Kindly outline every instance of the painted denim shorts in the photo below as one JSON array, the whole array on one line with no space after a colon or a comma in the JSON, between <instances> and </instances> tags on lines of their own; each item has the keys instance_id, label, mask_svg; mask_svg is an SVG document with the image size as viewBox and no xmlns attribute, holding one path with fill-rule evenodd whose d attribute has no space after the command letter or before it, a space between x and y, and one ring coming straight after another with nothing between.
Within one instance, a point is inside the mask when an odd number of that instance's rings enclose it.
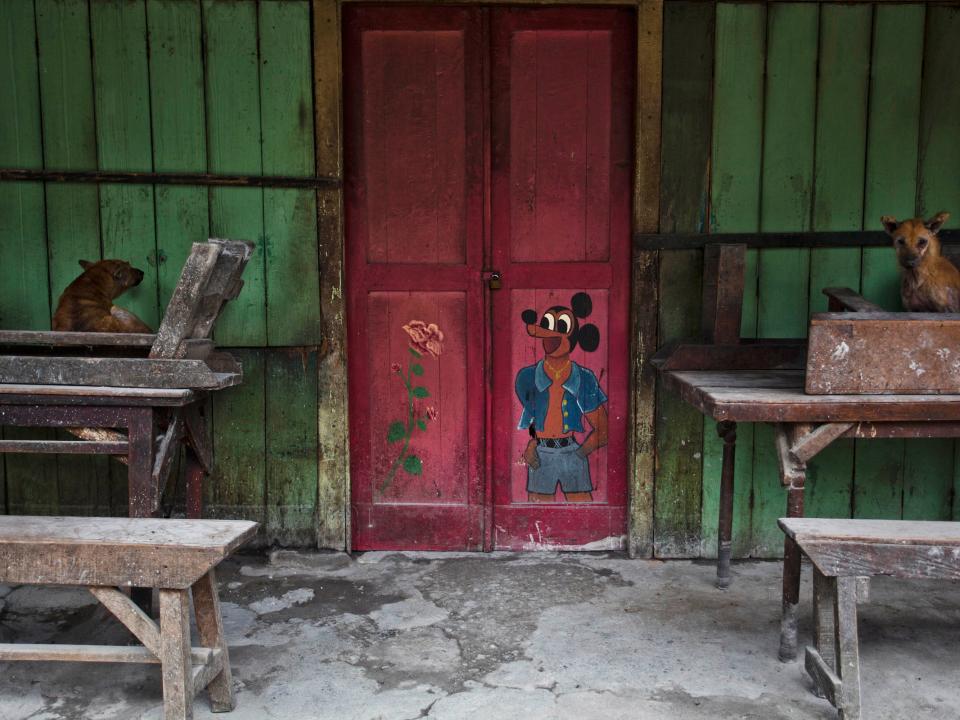
<instances>
[{"instance_id":1,"label":"painted denim shorts","mask_svg":"<svg viewBox=\"0 0 960 720\"><path fill-rule=\"evenodd\" d=\"M540 467L536 469L528 466L527 492L553 495L559 482L563 493L584 492L591 492L593 488L590 476L589 461L576 453L580 446L576 442L564 447L551 448L541 444L536 448L540 459Z\"/></svg>"}]
</instances>

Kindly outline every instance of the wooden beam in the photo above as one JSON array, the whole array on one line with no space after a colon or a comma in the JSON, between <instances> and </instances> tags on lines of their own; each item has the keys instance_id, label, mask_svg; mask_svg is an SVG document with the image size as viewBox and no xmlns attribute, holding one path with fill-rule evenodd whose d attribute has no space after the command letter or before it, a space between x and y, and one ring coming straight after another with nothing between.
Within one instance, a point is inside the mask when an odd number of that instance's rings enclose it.
<instances>
[{"instance_id":1,"label":"wooden beam","mask_svg":"<svg viewBox=\"0 0 960 720\"><path fill-rule=\"evenodd\" d=\"M855 312L882 312L885 310L880 306L867 300L861 295L850 288L842 287L831 287L822 289L822 293L829 298L829 312L838 312L847 310Z\"/></svg>"},{"instance_id":2,"label":"wooden beam","mask_svg":"<svg viewBox=\"0 0 960 720\"><path fill-rule=\"evenodd\" d=\"M160 659L144 647L134 646L86 645L3 643L0 646L0 661L55 661L78 662L119 663L160 664ZM213 649L196 647L191 649L191 664L207 664L213 655Z\"/></svg>"},{"instance_id":3,"label":"wooden beam","mask_svg":"<svg viewBox=\"0 0 960 720\"><path fill-rule=\"evenodd\" d=\"M338 187L340 183L340 178L319 176L313 177L238 175L195 173L129 172L119 171L90 171L38 170L19 168L1 168L0 173L0 182L51 182L58 183L166 185L288 188Z\"/></svg>"},{"instance_id":4,"label":"wooden beam","mask_svg":"<svg viewBox=\"0 0 960 720\"><path fill-rule=\"evenodd\" d=\"M743 244L750 248L819 248L842 247L885 247L891 244L890 238L882 231L815 232L716 233L677 234L638 231L633 235L634 250L670 250L699 249L715 243ZM960 244L960 229L940 230L938 236L944 245L944 254L949 255L953 252L951 245Z\"/></svg>"},{"instance_id":5,"label":"wooden beam","mask_svg":"<svg viewBox=\"0 0 960 720\"><path fill-rule=\"evenodd\" d=\"M47 454L92 454L125 455L128 451L128 443L124 441L111 441L107 442L87 441L30 440L0 440L0 453Z\"/></svg>"},{"instance_id":6,"label":"wooden beam","mask_svg":"<svg viewBox=\"0 0 960 720\"><path fill-rule=\"evenodd\" d=\"M796 463L805 464L816 455L830 445L833 441L842 436L852 427L854 423L825 423L812 431L798 437L789 449L789 453Z\"/></svg>"},{"instance_id":7,"label":"wooden beam","mask_svg":"<svg viewBox=\"0 0 960 720\"><path fill-rule=\"evenodd\" d=\"M702 300L702 331L704 341L708 343L735 345L740 341L741 319L745 278L746 246L742 244L711 244L704 249L704 274Z\"/></svg>"},{"instance_id":8,"label":"wooden beam","mask_svg":"<svg viewBox=\"0 0 960 720\"><path fill-rule=\"evenodd\" d=\"M160 648L159 628L153 620L127 596L114 587L104 587L92 586L88 589L94 597L112 613L150 652L159 658Z\"/></svg>"},{"instance_id":9,"label":"wooden beam","mask_svg":"<svg viewBox=\"0 0 960 720\"><path fill-rule=\"evenodd\" d=\"M633 417L629 439L628 549L631 556L650 557L653 552L653 528L655 461L656 371L650 361L657 347L659 265L657 252L633 252L631 303L632 330L631 335L631 389ZM640 0L637 16L636 143L634 177L633 232L654 232L659 224L663 0Z\"/></svg>"},{"instance_id":10,"label":"wooden beam","mask_svg":"<svg viewBox=\"0 0 960 720\"><path fill-rule=\"evenodd\" d=\"M807 646L805 656L805 667L813 682L818 693L836 707L837 699L840 695L841 681L816 649Z\"/></svg>"}]
</instances>

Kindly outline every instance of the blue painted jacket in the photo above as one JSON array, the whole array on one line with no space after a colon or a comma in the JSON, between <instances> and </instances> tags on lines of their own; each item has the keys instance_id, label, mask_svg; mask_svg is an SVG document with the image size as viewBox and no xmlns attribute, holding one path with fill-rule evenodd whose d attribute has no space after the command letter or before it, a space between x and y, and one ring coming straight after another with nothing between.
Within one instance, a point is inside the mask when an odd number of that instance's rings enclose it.
<instances>
[{"instance_id":1,"label":"blue painted jacket","mask_svg":"<svg viewBox=\"0 0 960 720\"><path fill-rule=\"evenodd\" d=\"M607 401L607 397L602 390L594 373L571 360L571 372L564 384L563 407L564 431L583 432L582 415L592 412ZM549 388L553 383L544 370L544 363L541 359L537 364L522 368L517 374L515 382L515 391L523 407L518 429L527 429L534 420L536 431L543 431L549 402Z\"/></svg>"}]
</instances>

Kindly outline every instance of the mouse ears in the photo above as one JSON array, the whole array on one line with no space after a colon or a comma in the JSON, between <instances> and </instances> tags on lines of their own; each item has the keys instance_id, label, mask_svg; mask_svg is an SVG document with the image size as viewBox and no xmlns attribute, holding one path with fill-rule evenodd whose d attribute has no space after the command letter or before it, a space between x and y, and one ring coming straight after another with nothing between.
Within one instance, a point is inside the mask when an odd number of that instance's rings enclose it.
<instances>
[{"instance_id":1,"label":"mouse ears","mask_svg":"<svg viewBox=\"0 0 960 720\"><path fill-rule=\"evenodd\" d=\"M600 332L596 325L589 323L580 327L577 336L577 344L586 352L593 352L599 347L600 341Z\"/></svg>"},{"instance_id":2,"label":"mouse ears","mask_svg":"<svg viewBox=\"0 0 960 720\"><path fill-rule=\"evenodd\" d=\"M587 318L592 312L592 301L589 295L584 292L579 292L572 297L570 306L577 318Z\"/></svg>"}]
</instances>

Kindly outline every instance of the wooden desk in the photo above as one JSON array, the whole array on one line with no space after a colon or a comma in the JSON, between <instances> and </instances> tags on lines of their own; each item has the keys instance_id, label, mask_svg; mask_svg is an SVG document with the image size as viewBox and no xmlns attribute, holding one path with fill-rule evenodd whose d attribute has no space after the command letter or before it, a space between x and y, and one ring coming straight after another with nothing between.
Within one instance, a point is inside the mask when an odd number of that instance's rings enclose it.
<instances>
[{"instance_id":1,"label":"wooden desk","mask_svg":"<svg viewBox=\"0 0 960 720\"><path fill-rule=\"evenodd\" d=\"M806 463L838 438L909 438L960 437L960 395L807 395L804 391L804 374L801 370L725 371L663 370L662 377L666 386L678 392L685 401L718 422L718 433L724 442L719 517L718 586L729 586L732 529L736 424L740 422L766 422L774 425L781 482L787 490L787 517L803 517ZM797 652L797 608L800 580L800 553L793 539L788 536L785 541L780 658L785 661L794 660Z\"/></svg>"},{"instance_id":2,"label":"wooden desk","mask_svg":"<svg viewBox=\"0 0 960 720\"><path fill-rule=\"evenodd\" d=\"M126 430L125 439L93 440L0 440L0 453L57 453L102 454L122 457L128 466L129 517L153 517L159 513L161 498L170 468L182 442L186 449L187 515L191 518L200 518L202 506L202 481L212 468L212 451L202 405L203 393L188 389L165 389L48 385L0 384L0 425L29 427L78 428L102 428ZM160 427L164 433L157 442Z\"/></svg>"},{"instance_id":3,"label":"wooden desk","mask_svg":"<svg viewBox=\"0 0 960 720\"><path fill-rule=\"evenodd\" d=\"M57 661L161 664L165 720L188 720L193 717L194 694L207 689L213 712L230 711L234 706L228 651L223 632L214 568L256 532L257 523L245 521L177 520L0 516L0 582L40 585L66 585L86 587L143 645L131 646L0 643L0 661ZM134 586L160 589L160 626L117 588ZM191 594L201 646L192 648L190 624Z\"/></svg>"}]
</instances>

